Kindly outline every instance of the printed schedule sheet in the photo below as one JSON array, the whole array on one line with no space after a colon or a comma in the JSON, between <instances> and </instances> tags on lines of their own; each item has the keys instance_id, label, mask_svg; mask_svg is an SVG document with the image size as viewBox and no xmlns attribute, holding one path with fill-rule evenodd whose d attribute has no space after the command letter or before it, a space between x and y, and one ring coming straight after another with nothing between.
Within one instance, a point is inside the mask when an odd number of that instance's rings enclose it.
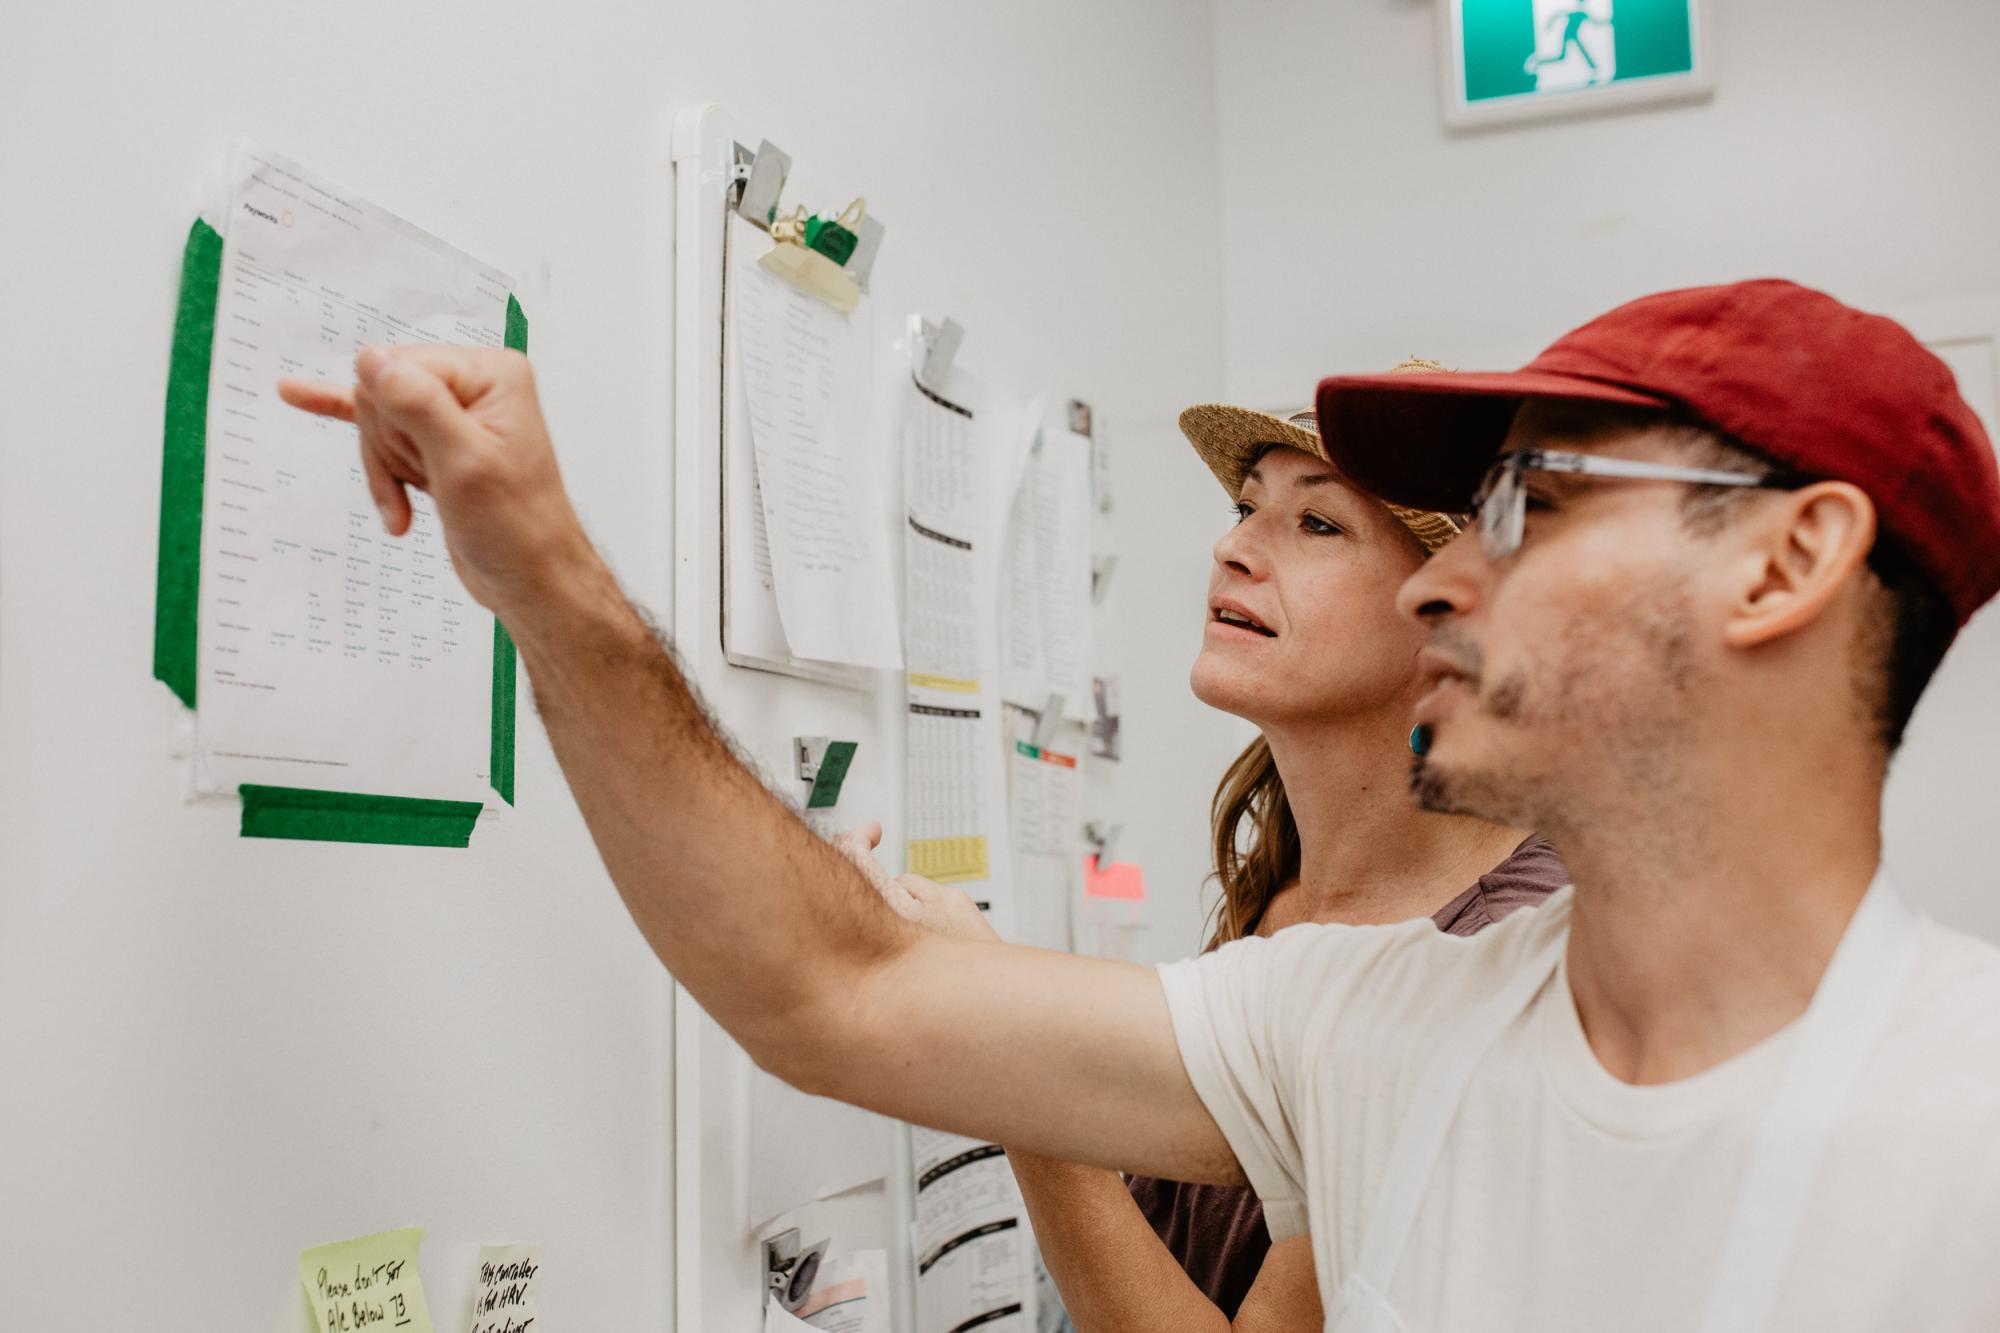
<instances>
[{"instance_id":1,"label":"printed schedule sheet","mask_svg":"<svg viewBox=\"0 0 2000 1333\"><path fill-rule=\"evenodd\" d=\"M414 525L402 539L387 535L365 483L354 427L293 410L276 396L276 382L287 374L351 383L354 356L364 345L429 343L498 346L505 340L509 277L274 154L247 150L237 155L224 240L208 398L197 650L196 783L199 791L233 791L243 783L464 801L483 801L489 792L495 623L458 582L429 497L413 493Z\"/></svg>"}]
</instances>

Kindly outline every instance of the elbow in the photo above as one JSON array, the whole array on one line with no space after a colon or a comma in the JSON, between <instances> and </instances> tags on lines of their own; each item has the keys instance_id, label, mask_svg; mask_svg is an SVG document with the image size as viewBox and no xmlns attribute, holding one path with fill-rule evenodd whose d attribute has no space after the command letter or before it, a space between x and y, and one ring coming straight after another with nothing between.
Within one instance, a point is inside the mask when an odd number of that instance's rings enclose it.
<instances>
[{"instance_id":1,"label":"elbow","mask_svg":"<svg viewBox=\"0 0 2000 1333\"><path fill-rule=\"evenodd\" d=\"M867 1090L878 1082L873 1073L892 1052L871 999L890 960L886 956L867 965L824 976L819 983L802 991L793 1002L769 1013L735 1035L759 1069L805 1093L868 1106Z\"/></svg>"},{"instance_id":2,"label":"elbow","mask_svg":"<svg viewBox=\"0 0 2000 1333\"><path fill-rule=\"evenodd\" d=\"M789 961L759 989L759 1002L734 1008L731 1032L760 1069L804 1092L865 1106L886 1060L894 1059L895 993L907 959L929 937L899 917L867 887L858 884L852 911L824 913L811 920L782 923L776 928L793 932L783 952Z\"/></svg>"},{"instance_id":3,"label":"elbow","mask_svg":"<svg viewBox=\"0 0 2000 1333\"><path fill-rule=\"evenodd\" d=\"M747 1034L738 1039L758 1069L802 1092L821 1097L843 1098L835 1067L839 1061L826 1057L828 1036L805 1024L782 1024L752 1036Z\"/></svg>"}]
</instances>

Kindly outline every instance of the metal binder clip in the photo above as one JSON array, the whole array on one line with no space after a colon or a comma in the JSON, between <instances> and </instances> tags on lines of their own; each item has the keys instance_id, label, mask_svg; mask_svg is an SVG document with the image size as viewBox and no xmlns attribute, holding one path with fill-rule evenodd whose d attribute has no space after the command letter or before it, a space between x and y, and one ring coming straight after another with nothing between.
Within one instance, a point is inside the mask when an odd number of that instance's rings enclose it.
<instances>
[{"instance_id":1,"label":"metal binder clip","mask_svg":"<svg viewBox=\"0 0 2000 1333\"><path fill-rule=\"evenodd\" d=\"M831 739L825 736L795 737L795 752L799 780L810 782L816 780Z\"/></svg>"},{"instance_id":2,"label":"metal binder clip","mask_svg":"<svg viewBox=\"0 0 2000 1333\"><path fill-rule=\"evenodd\" d=\"M1099 821L1089 821L1083 826L1084 841L1094 852L1098 866L1102 868L1114 860L1116 847L1122 831L1122 824L1106 824Z\"/></svg>"},{"instance_id":3,"label":"metal binder clip","mask_svg":"<svg viewBox=\"0 0 2000 1333\"><path fill-rule=\"evenodd\" d=\"M778 276L844 314L850 313L860 304L861 292L836 263L819 253L809 249L802 243L777 243L758 260L759 267ZM781 218L778 225L783 226L787 220Z\"/></svg>"},{"instance_id":4,"label":"metal binder clip","mask_svg":"<svg viewBox=\"0 0 2000 1333\"><path fill-rule=\"evenodd\" d=\"M942 394L949 377L953 361L964 336L964 329L948 316L940 325L934 325L926 319L921 324L923 353L917 373L921 383L934 392Z\"/></svg>"},{"instance_id":5,"label":"metal binder clip","mask_svg":"<svg viewBox=\"0 0 2000 1333\"><path fill-rule=\"evenodd\" d=\"M1118 564L1118 557L1114 554L1105 554L1094 563L1092 574L1092 600L1094 604L1101 604L1105 597L1112 577Z\"/></svg>"},{"instance_id":6,"label":"metal binder clip","mask_svg":"<svg viewBox=\"0 0 2000 1333\"><path fill-rule=\"evenodd\" d=\"M1061 693L1051 693L1040 711L1033 731L1032 744L1039 749L1046 749L1053 739L1062 719L1062 709L1065 699Z\"/></svg>"},{"instance_id":7,"label":"metal binder clip","mask_svg":"<svg viewBox=\"0 0 2000 1333\"><path fill-rule=\"evenodd\" d=\"M856 741L833 741L823 736L795 737L794 744L800 779L811 784L806 804L808 809L826 809L836 804L858 746Z\"/></svg>"},{"instance_id":8,"label":"metal binder clip","mask_svg":"<svg viewBox=\"0 0 2000 1333\"><path fill-rule=\"evenodd\" d=\"M856 229L857 244L846 265L847 272L864 294L868 289L872 267L885 235L885 225L872 213L861 219Z\"/></svg>"},{"instance_id":9,"label":"metal binder clip","mask_svg":"<svg viewBox=\"0 0 2000 1333\"><path fill-rule=\"evenodd\" d=\"M750 163L750 174L737 205L737 213L761 227L768 229L791 166L790 156L765 139L760 144Z\"/></svg>"},{"instance_id":10,"label":"metal binder clip","mask_svg":"<svg viewBox=\"0 0 2000 1333\"><path fill-rule=\"evenodd\" d=\"M810 1247L802 1247L799 1229L792 1228L766 1239L763 1244L766 1279L765 1303L775 1296L786 1309L796 1309L810 1290L829 1243L823 1240Z\"/></svg>"},{"instance_id":11,"label":"metal binder clip","mask_svg":"<svg viewBox=\"0 0 2000 1333\"><path fill-rule=\"evenodd\" d=\"M800 205L790 214L773 216L767 226L774 243L804 245L808 214L804 206Z\"/></svg>"}]
</instances>

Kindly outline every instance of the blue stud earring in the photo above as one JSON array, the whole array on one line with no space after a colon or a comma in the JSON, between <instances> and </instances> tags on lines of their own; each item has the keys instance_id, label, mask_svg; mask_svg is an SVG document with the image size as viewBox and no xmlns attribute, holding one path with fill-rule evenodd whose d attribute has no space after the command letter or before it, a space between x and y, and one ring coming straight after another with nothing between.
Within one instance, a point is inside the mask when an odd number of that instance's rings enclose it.
<instances>
[{"instance_id":1,"label":"blue stud earring","mask_svg":"<svg viewBox=\"0 0 2000 1333\"><path fill-rule=\"evenodd\" d=\"M1421 757L1425 756L1430 748L1431 736L1429 728L1421 723L1412 728L1408 740L1409 748L1414 755Z\"/></svg>"}]
</instances>

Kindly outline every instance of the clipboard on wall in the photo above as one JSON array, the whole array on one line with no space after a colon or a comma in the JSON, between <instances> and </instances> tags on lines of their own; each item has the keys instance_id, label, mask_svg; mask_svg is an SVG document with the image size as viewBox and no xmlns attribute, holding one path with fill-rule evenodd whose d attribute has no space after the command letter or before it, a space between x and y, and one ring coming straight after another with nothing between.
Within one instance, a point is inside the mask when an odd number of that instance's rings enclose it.
<instances>
[{"instance_id":1,"label":"clipboard on wall","mask_svg":"<svg viewBox=\"0 0 2000 1333\"><path fill-rule=\"evenodd\" d=\"M738 326L732 318L738 294L730 290L745 267L753 263L846 315L863 305L866 282L884 230L879 221L860 212L860 200L838 219L810 225L845 233L847 243L819 251L801 234L808 227L802 207L790 218L778 215L778 198L790 169L790 157L766 141L753 150L732 141L734 165L730 187L720 193L721 368L719 405L720 622L724 660L731 666L778 673L862 692L875 688L875 669L802 657L793 651L784 626L750 420L747 377ZM857 373L865 392L869 387L865 369ZM844 263L827 257L844 253Z\"/></svg>"}]
</instances>

